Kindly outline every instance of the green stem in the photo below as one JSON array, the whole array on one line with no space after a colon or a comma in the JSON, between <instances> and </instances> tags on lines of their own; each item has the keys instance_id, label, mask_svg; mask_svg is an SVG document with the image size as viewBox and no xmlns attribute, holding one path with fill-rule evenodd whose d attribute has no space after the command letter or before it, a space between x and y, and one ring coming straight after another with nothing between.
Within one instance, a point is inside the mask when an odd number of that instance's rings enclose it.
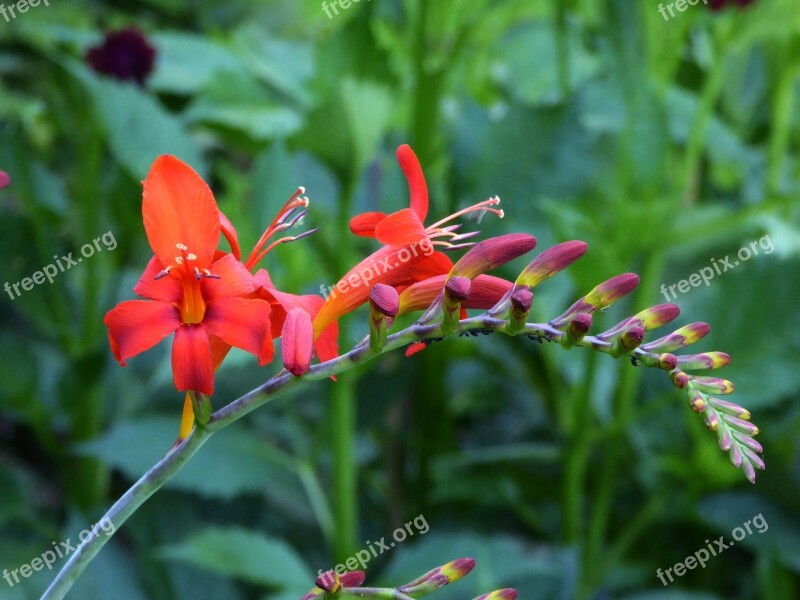
<instances>
[{"instance_id":1,"label":"green stem","mask_svg":"<svg viewBox=\"0 0 800 600\"><path fill-rule=\"evenodd\" d=\"M581 516L585 513L584 490L584 481L591 445L591 440L588 431L591 420L590 396L593 385L597 354L589 354L586 365L586 372L572 402L572 418L569 430L569 436L566 453L564 483L564 525L567 542L575 544L579 539L581 532Z\"/></svg>"},{"instance_id":2,"label":"green stem","mask_svg":"<svg viewBox=\"0 0 800 600\"><path fill-rule=\"evenodd\" d=\"M389 351L420 340L446 336L440 324L421 325L417 323L389 337L383 350L377 353L370 348L368 340L358 345L347 353L329 361L311 366L307 374L298 378L284 370L257 388L247 393L214 413L204 429L197 428L180 444L149 470L114 504L101 521L114 523L114 533L142 504L175 475L208 439L211 435L236 421L290 389L306 381L323 380L353 368ZM94 557L109 540L110 535L100 535L89 538L79 545L41 598L41 600L61 600ZM485 315L462 320L455 334L464 334L473 331L503 331L507 322ZM542 336L557 342L564 334L548 324L529 323L520 331L518 335ZM610 354L611 344L592 336L587 336L575 346ZM656 364L658 356L638 349L624 356L635 355L642 364Z\"/></svg>"},{"instance_id":3,"label":"green stem","mask_svg":"<svg viewBox=\"0 0 800 600\"><path fill-rule=\"evenodd\" d=\"M333 388L331 409L332 441L334 473L333 485L335 530L333 551L336 561L343 561L356 551L358 499L357 494L357 470L355 450L355 438L357 434L355 392L353 379L347 375L339 377Z\"/></svg>"}]
</instances>

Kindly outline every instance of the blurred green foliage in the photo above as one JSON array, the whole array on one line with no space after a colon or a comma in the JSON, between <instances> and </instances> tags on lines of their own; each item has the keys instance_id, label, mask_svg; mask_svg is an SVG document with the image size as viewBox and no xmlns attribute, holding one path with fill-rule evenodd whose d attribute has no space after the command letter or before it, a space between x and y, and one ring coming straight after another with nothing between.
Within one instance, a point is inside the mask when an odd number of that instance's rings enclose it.
<instances>
[{"instance_id":1,"label":"blurred green foliage","mask_svg":"<svg viewBox=\"0 0 800 600\"><path fill-rule=\"evenodd\" d=\"M349 234L347 221L360 210L396 210L407 205L407 190L392 153L399 143L412 143L427 173L434 217L499 193L507 217L482 222L483 235L531 231L542 248L567 239L584 239L591 246L586 258L538 290L532 316L545 321L604 278L633 269L643 277L635 297L601 316L598 328L663 299L659 290L769 234L775 252L759 255L678 298L684 323L706 319L713 331L700 350L725 350L733 359L723 375L737 383L735 400L753 410L768 468L751 488L664 376L600 357L515 339L451 339L407 360L397 352L334 382L315 383L264 408L213 439L181 474L125 524L73 590L71 598L291 600L311 588L315 575L423 513L431 532L413 537L367 565L367 583L393 585L461 555L478 559L477 573L435 596L445 600L506 586L518 587L521 598L727 599L800 597L800 405L800 311L800 202L800 15L793 0L757 0L747 8L713 12L701 2L665 22L652 1L377 0L355 4L330 20L317 2L148 0L110 4L50 1L0 24L0 165L13 184L1 192L0 247L4 282L14 283L111 230L118 244L13 299L3 292L0 378L0 568L15 569L99 519L108 505L170 447L177 433L182 399L172 386L167 344L118 367L108 348L101 316L120 299L127 299L150 254L140 221L140 183L156 155L173 152L205 176L248 248L299 184L313 201L308 226L322 226L318 235L272 252L265 263L280 289L315 294L374 246ZM91 72L82 56L109 29L132 25L144 31L158 51L156 70L143 88ZM770 526L664 588L655 575L760 513ZM234 352L219 373L215 403L231 400L276 372ZM0 598L37 598L55 573L46 569L12 587L0 581ZM360 311L343 331L341 346L347 348L367 331ZM346 409L357 398L352 423Z\"/></svg>"}]
</instances>

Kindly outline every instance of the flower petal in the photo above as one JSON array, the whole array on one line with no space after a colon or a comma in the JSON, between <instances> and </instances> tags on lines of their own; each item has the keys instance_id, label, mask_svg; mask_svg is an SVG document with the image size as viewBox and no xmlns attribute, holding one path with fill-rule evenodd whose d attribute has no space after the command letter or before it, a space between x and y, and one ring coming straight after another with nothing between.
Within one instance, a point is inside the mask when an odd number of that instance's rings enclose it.
<instances>
[{"instance_id":1,"label":"flower petal","mask_svg":"<svg viewBox=\"0 0 800 600\"><path fill-rule=\"evenodd\" d=\"M145 230L151 247L163 265L172 265L180 254L175 244L184 244L189 252L195 254L198 268L208 268L219 242L220 222L219 210L210 188L192 168L172 155L162 155L155 160L144 182L142 211Z\"/></svg>"},{"instance_id":2,"label":"flower petal","mask_svg":"<svg viewBox=\"0 0 800 600\"><path fill-rule=\"evenodd\" d=\"M171 303L180 301L182 297L182 285L178 278L170 276L161 278L156 281L156 276L164 270L164 266L156 256L153 256L148 263L142 275L132 291L138 295L153 300L157 300Z\"/></svg>"},{"instance_id":3,"label":"flower petal","mask_svg":"<svg viewBox=\"0 0 800 600\"><path fill-rule=\"evenodd\" d=\"M421 166L417 157L409 145L401 145L398 149L396 154L398 162L405 175L409 186L410 196L410 207L417 215L420 221L424 223L428 210L428 191L427 186Z\"/></svg>"},{"instance_id":4,"label":"flower petal","mask_svg":"<svg viewBox=\"0 0 800 600\"><path fill-rule=\"evenodd\" d=\"M172 366L174 383L179 392L192 390L209 395L213 395L214 382L212 356L208 335L205 328L201 325L183 325L176 330L172 350Z\"/></svg>"},{"instance_id":5,"label":"flower petal","mask_svg":"<svg viewBox=\"0 0 800 600\"><path fill-rule=\"evenodd\" d=\"M227 344L240 348L256 356L259 360L259 364L264 365L272 358L271 354L266 356L265 339L269 339L271 349L270 304L266 300L229 297L223 297L214 300L208 304L202 324L211 335L218 337Z\"/></svg>"},{"instance_id":6,"label":"flower petal","mask_svg":"<svg viewBox=\"0 0 800 600\"><path fill-rule=\"evenodd\" d=\"M238 236L236 231L230 220L220 210L219 214L220 222L220 229L223 234L229 243L232 253L237 260L241 261L241 252L238 240Z\"/></svg>"},{"instance_id":7,"label":"flower petal","mask_svg":"<svg viewBox=\"0 0 800 600\"><path fill-rule=\"evenodd\" d=\"M154 301L133 300L120 303L106 314L104 321L109 331L109 338L115 358L124 366L127 359L151 348L177 329L181 324L177 308L166 302Z\"/></svg>"},{"instance_id":8,"label":"flower petal","mask_svg":"<svg viewBox=\"0 0 800 600\"><path fill-rule=\"evenodd\" d=\"M386 245L405 245L420 242L428 239L425 229L416 212L410 208L400 210L386 217L377 224L375 228L375 237L382 243Z\"/></svg>"},{"instance_id":9,"label":"flower petal","mask_svg":"<svg viewBox=\"0 0 800 600\"><path fill-rule=\"evenodd\" d=\"M204 298L207 302L217 298L246 296L257 290L257 285L253 275L231 254L227 254L212 264L210 270L217 278L203 278L201 285Z\"/></svg>"},{"instance_id":10,"label":"flower petal","mask_svg":"<svg viewBox=\"0 0 800 600\"><path fill-rule=\"evenodd\" d=\"M366 212L352 218L350 222L350 228L351 232L358 236L375 238L375 228L387 215L382 212Z\"/></svg>"}]
</instances>

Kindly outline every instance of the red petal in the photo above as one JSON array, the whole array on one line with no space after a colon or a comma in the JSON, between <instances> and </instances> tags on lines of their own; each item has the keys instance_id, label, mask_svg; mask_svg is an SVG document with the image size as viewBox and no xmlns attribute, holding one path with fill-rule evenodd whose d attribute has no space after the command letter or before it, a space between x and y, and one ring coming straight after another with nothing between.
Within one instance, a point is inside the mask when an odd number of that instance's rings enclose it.
<instances>
[{"instance_id":1,"label":"red petal","mask_svg":"<svg viewBox=\"0 0 800 600\"><path fill-rule=\"evenodd\" d=\"M179 392L192 390L209 395L213 394L214 382L212 356L208 335L203 325L183 325L176 330L172 350L172 364L174 383Z\"/></svg>"},{"instance_id":2,"label":"red petal","mask_svg":"<svg viewBox=\"0 0 800 600\"><path fill-rule=\"evenodd\" d=\"M269 339L271 349L270 322L270 305L266 300L229 297L216 299L208 304L202 324L211 335L218 337L227 344L240 348L256 356L261 364L265 364L273 357L265 355L265 338Z\"/></svg>"},{"instance_id":3,"label":"red petal","mask_svg":"<svg viewBox=\"0 0 800 600\"><path fill-rule=\"evenodd\" d=\"M241 252L238 240L238 236L236 230L228 218L220 211L219 215L220 221L220 227L221 231L229 243L232 253L237 260L241 261Z\"/></svg>"},{"instance_id":4,"label":"red petal","mask_svg":"<svg viewBox=\"0 0 800 600\"><path fill-rule=\"evenodd\" d=\"M293 375L298 376L305 374L308 370L312 356L314 336L312 323L310 315L301 308L294 308L288 312L282 329L281 340L282 357L284 365Z\"/></svg>"},{"instance_id":5,"label":"red petal","mask_svg":"<svg viewBox=\"0 0 800 600\"><path fill-rule=\"evenodd\" d=\"M202 292L205 300L209 301L217 298L245 296L255 291L257 287L254 277L232 254L226 254L225 256L211 265L210 270L217 278L203 278L202 283Z\"/></svg>"},{"instance_id":6,"label":"red petal","mask_svg":"<svg viewBox=\"0 0 800 600\"><path fill-rule=\"evenodd\" d=\"M396 155L401 168L403 171L408 182L410 194L410 207L417 215L420 221L424 223L428 210L428 193L427 186L421 166L418 159L412 149L407 145L401 145L398 149Z\"/></svg>"},{"instance_id":7,"label":"red petal","mask_svg":"<svg viewBox=\"0 0 800 600\"><path fill-rule=\"evenodd\" d=\"M375 237L382 243L386 245L406 245L425 240L425 243L429 243L425 229L416 212L410 208L398 211L386 217L375 226Z\"/></svg>"},{"instance_id":8,"label":"red petal","mask_svg":"<svg viewBox=\"0 0 800 600\"><path fill-rule=\"evenodd\" d=\"M338 345L338 323L334 321L317 337L314 346L320 362L325 362L333 359L339 356Z\"/></svg>"},{"instance_id":9,"label":"red petal","mask_svg":"<svg viewBox=\"0 0 800 600\"><path fill-rule=\"evenodd\" d=\"M163 277L157 281L155 277L164 270L164 266L158 258L154 255L149 261L144 272L134 288L134 293L145 298L167 302L180 302L182 295L182 286L180 281L175 277Z\"/></svg>"},{"instance_id":10,"label":"red petal","mask_svg":"<svg viewBox=\"0 0 800 600\"><path fill-rule=\"evenodd\" d=\"M434 252L427 256L417 249L423 246L411 247L384 246L352 268L331 290L319 312L314 319L315 334L319 336L330 324L346 314L353 311L367 300L372 286L376 283L382 283L393 286L402 286L437 275L450 272L453 263L445 254Z\"/></svg>"},{"instance_id":11,"label":"red petal","mask_svg":"<svg viewBox=\"0 0 800 600\"><path fill-rule=\"evenodd\" d=\"M513 283L498 277L483 274L477 276L472 282L468 298L462 304L462 308L487 309L492 307L513 287ZM403 291L400 297L400 314L427 309L443 289L448 276L440 275L413 284Z\"/></svg>"},{"instance_id":12,"label":"red petal","mask_svg":"<svg viewBox=\"0 0 800 600\"><path fill-rule=\"evenodd\" d=\"M381 212L366 212L352 218L350 222L350 231L356 235L364 237L375 237L375 228L387 215Z\"/></svg>"},{"instance_id":13,"label":"red petal","mask_svg":"<svg viewBox=\"0 0 800 600\"><path fill-rule=\"evenodd\" d=\"M162 155L155 160L144 182L143 202L142 209L144 225L151 248L163 265L172 265L180 254L175 244L186 244L189 253L195 254L198 268L206 268L210 265L219 241L220 227L219 211L210 188L195 171L174 156Z\"/></svg>"},{"instance_id":14,"label":"red petal","mask_svg":"<svg viewBox=\"0 0 800 600\"><path fill-rule=\"evenodd\" d=\"M181 325L177 309L169 303L157 301L130 300L120 303L106 314L104 321L109 331L109 338L115 358L124 366L127 359L151 348L166 337Z\"/></svg>"},{"instance_id":15,"label":"red petal","mask_svg":"<svg viewBox=\"0 0 800 600\"><path fill-rule=\"evenodd\" d=\"M416 342L409 344L406 349L405 354L406 357L409 357L413 355L426 349L427 345L423 342Z\"/></svg>"}]
</instances>

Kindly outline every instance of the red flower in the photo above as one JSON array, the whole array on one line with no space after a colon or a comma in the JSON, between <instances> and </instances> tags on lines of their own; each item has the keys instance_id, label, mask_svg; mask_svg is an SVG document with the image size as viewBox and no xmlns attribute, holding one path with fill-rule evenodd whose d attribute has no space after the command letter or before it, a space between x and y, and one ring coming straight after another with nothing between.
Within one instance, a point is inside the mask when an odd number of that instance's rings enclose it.
<instances>
[{"instance_id":1,"label":"red flower","mask_svg":"<svg viewBox=\"0 0 800 600\"><path fill-rule=\"evenodd\" d=\"M231 345L241 348L257 356L260 364L267 364L273 357L269 302L251 296L258 290L255 279L235 256L217 251L222 221L228 222L220 213L211 191L197 173L175 157L165 155L156 159L144 183L142 215L147 236L154 255L133 291L147 299L122 302L105 316L113 354L124 367L126 360L150 348L173 332L172 362L174 382L178 390L193 390L210 395L214 386L213 373Z\"/></svg>"},{"instance_id":2,"label":"red flower","mask_svg":"<svg viewBox=\"0 0 800 600\"><path fill-rule=\"evenodd\" d=\"M428 189L420 164L412 149L406 144L397 149L397 158L408 182L410 193L410 207L388 215L380 212L369 212L354 217L350 223L351 231L357 235L376 238L384 246L352 268L334 287L314 320L315 335L319 335L328 325L367 301L372 285L380 283L403 289L417 282L448 273L454 264L444 253L434 251L435 246L453 249L472 245L458 243L476 234L456 234L459 225L445 225L453 220L468 213L488 211L503 216L502 211L494 208L501 201L496 197L460 211L426 227L424 223L428 210Z\"/></svg>"}]
</instances>

